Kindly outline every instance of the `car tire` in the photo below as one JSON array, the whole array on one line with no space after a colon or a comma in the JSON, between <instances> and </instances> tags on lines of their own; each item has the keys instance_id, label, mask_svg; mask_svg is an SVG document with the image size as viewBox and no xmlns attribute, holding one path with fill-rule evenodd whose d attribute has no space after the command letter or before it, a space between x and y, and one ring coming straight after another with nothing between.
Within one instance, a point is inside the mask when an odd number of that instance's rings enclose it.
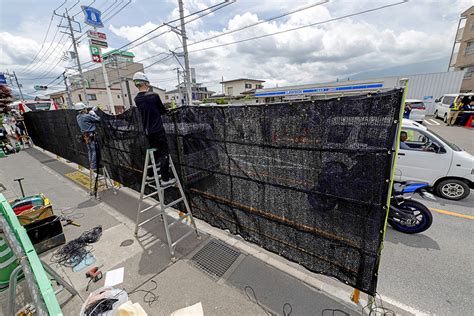
<instances>
[{"instance_id":1,"label":"car tire","mask_svg":"<svg viewBox=\"0 0 474 316\"><path fill-rule=\"evenodd\" d=\"M443 122L446 123L447 123L447 113L444 114Z\"/></svg>"},{"instance_id":2,"label":"car tire","mask_svg":"<svg viewBox=\"0 0 474 316\"><path fill-rule=\"evenodd\" d=\"M455 201L461 200L467 197L470 193L470 189L467 183L461 180L455 179L449 179L439 182L435 189L437 195L443 198L451 200L457 200Z\"/></svg>"},{"instance_id":3,"label":"car tire","mask_svg":"<svg viewBox=\"0 0 474 316\"><path fill-rule=\"evenodd\" d=\"M438 119L438 110L435 110L434 115L435 120L437 117Z\"/></svg>"}]
</instances>

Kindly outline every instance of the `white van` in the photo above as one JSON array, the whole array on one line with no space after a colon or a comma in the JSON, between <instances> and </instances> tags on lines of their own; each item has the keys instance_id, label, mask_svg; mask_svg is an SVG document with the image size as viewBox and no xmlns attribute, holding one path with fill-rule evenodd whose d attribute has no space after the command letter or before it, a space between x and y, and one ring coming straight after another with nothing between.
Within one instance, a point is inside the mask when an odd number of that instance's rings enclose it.
<instances>
[{"instance_id":1,"label":"white van","mask_svg":"<svg viewBox=\"0 0 474 316\"><path fill-rule=\"evenodd\" d=\"M409 106L411 107L411 111L409 115L409 119L415 121L421 124L424 120L426 115L426 109L425 105L423 101L418 99L406 99L405 102L405 107Z\"/></svg>"},{"instance_id":2,"label":"white van","mask_svg":"<svg viewBox=\"0 0 474 316\"><path fill-rule=\"evenodd\" d=\"M436 194L444 198L452 200L460 200L466 198L470 193L470 189L474 189L474 157L457 146L444 139L426 127L413 121L404 119L402 122L401 134L407 137L405 141L401 142L396 164L395 177L396 181L405 181L409 180L413 181L428 182Z\"/></svg>"},{"instance_id":3,"label":"white van","mask_svg":"<svg viewBox=\"0 0 474 316\"><path fill-rule=\"evenodd\" d=\"M454 103L455 99L459 96L474 96L474 93L458 93L454 94L447 94L443 95L440 99L435 100L436 104L436 107L434 115L435 118L442 118L445 123L447 123L447 119L449 115L450 110L450 106Z\"/></svg>"}]
</instances>

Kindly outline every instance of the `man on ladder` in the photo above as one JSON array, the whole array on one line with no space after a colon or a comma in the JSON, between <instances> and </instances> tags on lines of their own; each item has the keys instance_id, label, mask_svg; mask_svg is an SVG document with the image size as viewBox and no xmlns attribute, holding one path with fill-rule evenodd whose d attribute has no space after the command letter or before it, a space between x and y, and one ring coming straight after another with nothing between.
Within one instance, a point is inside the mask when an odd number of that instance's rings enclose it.
<instances>
[{"instance_id":1,"label":"man on ladder","mask_svg":"<svg viewBox=\"0 0 474 316\"><path fill-rule=\"evenodd\" d=\"M139 110L142 120L144 131L150 146L146 154L135 229L135 236L137 236L139 227L160 216L163 222L170 253L173 261L175 258L175 246L191 234L195 232L199 239L199 234L188 202L174 165L170 157L166 136L163 124L162 117L166 112L165 108L157 94L148 91L149 85L149 81L145 74L138 72L133 76L133 80L139 91L135 99L135 103ZM170 228L179 223L189 219L193 229L184 234L173 242L172 238ZM168 224L167 210L181 202L184 204L185 212L181 213L180 217ZM165 190L175 185L179 194L179 198L167 204L165 200ZM149 218L140 223L140 215L148 211L154 210L158 206L160 207L159 211ZM157 202L143 208L144 201L150 198L157 198ZM145 194L146 188L151 189L153 192ZM156 164L157 159L160 162L159 169ZM161 174L161 180L158 178Z\"/></svg>"},{"instance_id":2,"label":"man on ladder","mask_svg":"<svg viewBox=\"0 0 474 316\"><path fill-rule=\"evenodd\" d=\"M163 124L162 116L167 112L158 94L149 91L149 81L145 74L141 72L136 72L133 77L134 84L138 88L139 92L135 98L135 103L139 110L141 115L144 131L149 143L150 148L154 148L158 149L154 153L155 161L160 161L161 181L161 186L168 186L174 183L177 179L170 178L169 165L169 151L165 132ZM152 176L152 170L148 170L148 176Z\"/></svg>"}]
</instances>

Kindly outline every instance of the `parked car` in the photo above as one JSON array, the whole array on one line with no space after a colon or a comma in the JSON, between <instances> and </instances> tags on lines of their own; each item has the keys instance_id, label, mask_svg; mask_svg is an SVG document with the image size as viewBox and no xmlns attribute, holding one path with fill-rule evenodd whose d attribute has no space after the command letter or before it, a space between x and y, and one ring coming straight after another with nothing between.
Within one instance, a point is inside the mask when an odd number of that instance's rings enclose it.
<instances>
[{"instance_id":1,"label":"parked car","mask_svg":"<svg viewBox=\"0 0 474 316\"><path fill-rule=\"evenodd\" d=\"M17 110L22 114L32 111L51 110L58 110L58 106L51 100L20 100L22 101L17 101L10 104L9 107L10 107Z\"/></svg>"},{"instance_id":2,"label":"parked car","mask_svg":"<svg viewBox=\"0 0 474 316\"><path fill-rule=\"evenodd\" d=\"M425 105L422 100L414 99L406 99L405 102L405 106L409 106L411 107L411 111L409 117L409 119L417 122L422 123L425 118L426 114L426 109Z\"/></svg>"},{"instance_id":3,"label":"parked car","mask_svg":"<svg viewBox=\"0 0 474 316\"><path fill-rule=\"evenodd\" d=\"M445 123L447 122L447 119L449 115L450 110L450 106L454 103L455 99L459 96L474 96L474 93L458 93L454 94L446 94L444 95L440 98L436 100L435 99L436 107L434 115L435 118L442 118ZM470 109L474 111L474 108Z\"/></svg>"},{"instance_id":4,"label":"parked car","mask_svg":"<svg viewBox=\"0 0 474 316\"><path fill-rule=\"evenodd\" d=\"M470 193L470 189L474 189L474 157L457 146L451 143L427 128L413 121L404 119L402 122L402 133L405 132L407 137L406 141L400 147L397 160L395 174L397 181L405 181L409 180L429 183L437 195L444 198L452 200L460 200L466 198Z\"/></svg>"}]
</instances>

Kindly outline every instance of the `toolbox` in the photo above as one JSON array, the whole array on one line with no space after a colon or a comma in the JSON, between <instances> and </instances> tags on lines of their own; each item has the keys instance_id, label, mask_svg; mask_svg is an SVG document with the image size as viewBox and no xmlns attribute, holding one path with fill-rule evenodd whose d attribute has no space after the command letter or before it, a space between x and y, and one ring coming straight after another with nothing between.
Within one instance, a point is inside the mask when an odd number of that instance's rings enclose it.
<instances>
[{"instance_id":1,"label":"toolbox","mask_svg":"<svg viewBox=\"0 0 474 316\"><path fill-rule=\"evenodd\" d=\"M23 226L24 227L37 253L39 254L63 244L66 242L60 218L54 215L43 219L34 221L34 222Z\"/></svg>"}]
</instances>

